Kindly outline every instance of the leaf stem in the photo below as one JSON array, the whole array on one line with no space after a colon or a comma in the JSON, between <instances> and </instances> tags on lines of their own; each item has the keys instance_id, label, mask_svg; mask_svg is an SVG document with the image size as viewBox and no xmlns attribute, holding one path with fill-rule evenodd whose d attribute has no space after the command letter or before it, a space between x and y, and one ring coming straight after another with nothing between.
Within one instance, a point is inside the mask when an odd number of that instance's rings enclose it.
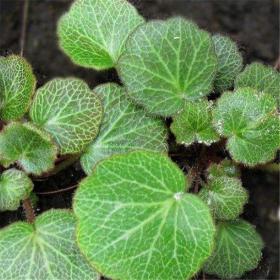
<instances>
[{"instance_id":1,"label":"leaf stem","mask_svg":"<svg viewBox=\"0 0 280 280\"><path fill-rule=\"evenodd\" d=\"M29 4L29 0L24 0L22 16L21 34L20 41L20 55L23 56L24 48L26 37L26 30L28 14Z\"/></svg>"},{"instance_id":2,"label":"leaf stem","mask_svg":"<svg viewBox=\"0 0 280 280\"><path fill-rule=\"evenodd\" d=\"M50 195L64 192L77 188L78 184L65 188L53 191L45 192L36 192L37 195Z\"/></svg>"},{"instance_id":3,"label":"leaf stem","mask_svg":"<svg viewBox=\"0 0 280 280\"><path fill-rule=\"evenodd\" d=\"M35 214L30 198L28 198L22 201L22 206L24 210L26 218L28 222L28 223L32 224L35 220Z\"/></svg>"}]
</instances>

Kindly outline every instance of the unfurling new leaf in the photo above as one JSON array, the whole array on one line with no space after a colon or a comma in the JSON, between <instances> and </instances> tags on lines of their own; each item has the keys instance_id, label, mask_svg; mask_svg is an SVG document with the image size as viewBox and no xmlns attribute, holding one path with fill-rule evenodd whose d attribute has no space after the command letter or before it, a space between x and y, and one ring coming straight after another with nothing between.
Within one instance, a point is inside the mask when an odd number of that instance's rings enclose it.
<instances>
[{"instance_id":1,"label":"unfurling new leaf","mask_svg":"<svg viewBox=\"0 0 280 280\"><path fill-rule=\"evenodd\" d=\"M214 142L218 141L219 137L214 128L212 124L212 115L211 108L212 104L205 100L199 100L192 102L187 102L183 110L173 117L173 122L170 128L176 138L177 142L188 146L195 142L202 143L209 145Z\"/></svg>"}]
</instances>

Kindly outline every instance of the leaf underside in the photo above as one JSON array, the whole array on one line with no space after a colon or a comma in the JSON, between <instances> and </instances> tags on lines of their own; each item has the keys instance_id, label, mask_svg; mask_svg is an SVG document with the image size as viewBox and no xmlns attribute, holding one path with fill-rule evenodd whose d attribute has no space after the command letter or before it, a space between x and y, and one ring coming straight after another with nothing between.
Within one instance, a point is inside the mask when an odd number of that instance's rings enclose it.
<instances>
[{"instance_id":1,"label":"leaf underside","mask_svg":"<svg viewBox=\"0 0 280 280\"><path fill-rule=\"evenodd\" d=\"M6 57L0 57L0 119L7 121L19 119L24 115L28 108L33 94L35 89L36 80L31 67L25 59L21 57L14 55Z\"/></svg>"},{"instance_id":2,"label":"leaf underside","mask_svg":"<svg viewBox=\"0 0 280 280\"><path fill-rule=\"evenodd\" d=\"M5 228L0 231L0 274L2 279L25 280L37 279L52 280L61 280L65 279L74 280L80 279L87 280L95 280L99 279L98 275L89 265L79 251L75 243L75 219L70 211L62 210L50 210L37 217L34 226L25 222L17 222Z\"/></svg>"},{"instance_id":3,"label":"leaf underside","mask_svg":"<svg viewBox=\"0 0 280 280\"><path fill-rule=\"evenodd\" d=\"M261 258L261 252L263 245L261 238L253 226L243 220L235 220L237 221L222 222L217 226L216 243L214 251L211 257L207 261L203 270L207 273L216 275L223 279L240 278L245 272L256 268Z\"/></svg>"},{"instance_id":4,"label":"leaf underside","mask_svg":"<svg viewBox=\"0 0 280 280\"><path fill-rule=\"evenodd\" d=\"M16 210L20 205L20 201L26 199L30 194L33 188L33 183L25 173L19 170L14 169L10 169L3 172L0 176L0 211L7 211L7 210L11 211Z\"/></svg>"},{"instance_id":5,"label":"leaf underside","mask_svg":"<svg viewBox=\"0 0 280 280\"><path fill-rule=\"evenodd\" d=\"M145 107L148 112L164 116L170 116L178 112L183 107L185 100L192 100L201 98L211 92L216 71L217 61L212 40L208 33L199 29L196 25L181 18L177 17L164 21L155 20L139 26L136 30L129 38L125 50L118 63L118 69L120 76L130 95L137 103Z\"/></svg>"},{"instance_id":6,"label":"leaf underside","mask_svg":"<svg viewBox=\"0 0 280 280\"><path fill-rule=\"evenodd\" d=\"M116 155L99 163L94 172L81 183L74 199L74 210L78 220L77 238L78 244L83 253L96 269L108 277L115 279L132 280L145 279L149 280L160 279L188 279L198 271L203 263L211 253L215 228L208 207L195 195L183 193L187 187L185 177L179 168L167 157L157 153L139 151L121 155Z\"/></svg>"},{"instance_id":7,"label":"leaf underside","mask_svg":"<svg viewBox=\"0 0 280 280\"><path fill-rule=\"evenodd\" d=\"M28 173L39 175L53 168L57 152L56 146L52 142L48 135L29 123L9 123L0 134L0 163L7 167L13 163L17 163Z\"/></svg>"},{"instance_id":8,"label":"leaf underside","mask_svg":"<svg viewBox=\"0 0 280 280\"><path fill-rule=\"evenodd\" d=\"M80 0L74 2L69 12L64 15L60 20L58 26L58 34L60 46L65 53L70 57L75 64L100 70L114 67L117 61L124 49L126 41L129 35L138 25L143 23L144 19L138 14L136 10L129 2L121 0Z\"/></svg>"},{"instance_id":9,"label":"leaf underside","mask_svg":"<svg viewBox=\"0 0 280 280\"><path fill-rule=\"evenodd\" d=\"M218 60L218 65L217 74L215 78L214 86L216 91L221 92L230 89L233 85L235 79L239 72L241 71L243 64L242 56L239 52L237 45L228 37L217 34L212 37L214 44L216 53Z\"/></svg>"},{"instance_id":10,"label":"leaf underside","mask_svg":"<svg viewBox=\"0 0 280 280\"><path fill-rule=\"evenodd\" d=\"M274 98L267 94L258 92L251 88L241 88L233 92L225 92L218 101L217 106L214 111L213 118L215 126L220 135L228 138L227 147L234 160L252 166L272 160L275 156L277 148L279 148L279 135L280 131L279 118L277 111L277 106Z\"/></svg>"},{"instance_id":11,"label":"leaf underside","mask_svg":"<svg viewBox=\"0 0 280 280\"><path fill-rule=\"evenodd\" d=\"M103 111L101 102L94 92L90 90L88 86L84 81L74 78L67 78L65 79L57 78L48 82L42 87L38 89L31 107L30 114L32 121L52 135L60 149L60 154L75 153L79 153L95 138L98 132L102 117Z\"/></svg>"},{"instance_id":12,"label":"leaf underside","mask_svg":"<svg viewBox=\"0 0 280 280\"><path fill-rule=\"evenodd\" d=\"M81 157L81 163L83 168L86 172L88 174L92 172L93 168L99 161L108 157L114 154L124 153L135 150L147 150L163 152L167 150L167 146L166 142L167 134L163 121L149 116L140 108L131 103L127 97L123 88L115 84L105 84L94 89L94 90L103 102L104 111L104 115L98 136L89 146Z\"/></svg>"},{"instance_id":13,"label":"leaf underside","mask_svg":"<svg viewBox=\"0 0 280 280\"><path fill-rule=\"evenodd\" d=\"M199 197L206 203L211 210L215 219L222 220L231 220L237 218L243 211L243 207L248 200L248 196L247 191L243 188L240 180L236 178L232 178L225 176L215 178L208 182L202 189L199 193Z\"/></svg>"},{"instance_id":14,"label":"leaf underside","mask_svg":"<svg viewBox=\"0 0 280 280\"><path fill-rule=\"evenodd\" d=\"M219 137L216 132L212 124L211 103L205 100L201 100L199 101L191 102L187 102L183 110L173 117L173 122L170 128L176 138L176 141L180 143L188 146L195 142L202 143L209 145L214 142L219 140Z\"/></svg>"}]
</instances>

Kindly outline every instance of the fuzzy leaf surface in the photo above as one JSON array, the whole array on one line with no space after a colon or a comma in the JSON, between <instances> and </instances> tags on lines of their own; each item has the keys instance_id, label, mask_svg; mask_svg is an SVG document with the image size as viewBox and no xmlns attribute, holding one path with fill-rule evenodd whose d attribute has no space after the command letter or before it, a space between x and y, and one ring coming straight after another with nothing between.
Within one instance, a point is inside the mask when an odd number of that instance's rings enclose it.
<instances>
[{"instance_id":1,"label":"fuzzy leaf surface","mask_svg":"<svg viewBox=\"0 0 280 280\"><path fill-rule=\"evenodd\" d=\"M175 136L177 142L188 146L195 142L202 143L209 145L219 139L219 137L214 128L212 124L212 118L211 105L208 101L204 100L192 102L187 102L183 110L173 117L173 122L171 125L171 130Z\"/></svg>"},{"instance_id":2,"label":"fuzzy leaf surface","mask_svg":"<svg viewBox=\"0 0 280 280\"><path fill-rule=\"evenodd\" d=\"M30 114L32 121L52 135L59 147L61 154L74 153L79 153L95 138L98 132L102 117L103 111L101 102L97 96L88 86L84 81L74 78L67 78L65 79L57 78L50 81L37 90L31 109Z\"/></svg>"},{"instance_id":3,"label":"fuzzy leaf surface","mask_svg":"<svg viewBox=\"0 0 280 280\"><path fill-rule=\"evenodd\" d=\"M225 160L227 159L224 160L218 164L212 163L207 170L208 175L208 179L211 180L214 178L216 178L224 176L233 177L237 177L237 178L241 176L240 171L236 165L230 160Z\"/></svg>"},{"instance_id":4,"label":"fuzzy leaf surface","mask_svg":"<svg viewBox=\"0 0 280 280\"><path fill-rule=\"evenodd\" d=\"M5 171L0 175L0 211L11 211L16 210L20 206L20 202L25 199L29 196L33 188L33 184L30 178L23 172L19 170L15 169L9 169Z\"/></svg>"},{"instance_id":5,"label":"fuzzy leaf surface","mask_svg":"<svg viewBox=\"0 0 280 280\"><path fill-rule=\"evenodd\" d=\"M57 151L56 147L52 142L49 136L29 123L12 123L4 127L4 130L0 134L0 163L7 167L12 164L16 162L28 173L39 175L53 168L56 155Z\"/></svg>"},{"instance_id":6,"label":"fuzzy leaf surface","mask_svg":"<svg viewBox=\"0 0 280 280\"><path fill-rule=\"evenodd\" d=\"M251 166L267 162L271 160L275 157L276 151L279 146L279 136L280 130L279 115L277 112L277 107L276 102L273 97L267 94L258 92L251 88L241 88L233 92L225 92L218 101L217 106L214 110L213 118L215 127L220 135L228 138L227 147L234 160Z\"/></svg>"},{"instance_id":7,"label":"fuzzy leaf surface","mask_svg":"<svg viewBox=\"0 0 280 280\"><path fill-rule=\"evenodd\" d=\"M88 174L92 172L94 166L101 160L114 154L126 153L127 152L139 149L163 152L167 150L166 137L167 139L167 132L164 124L162 120L147 115L144 110L134 105L127 97L123 88L115 84L105 84L94 89L94 90L103 102L104 111L104 115L98 136L89 146L81 157L81 161L83 168Z\"/></svg>"},{"instance_id":8,"label":"fuzzy leaf surface","mask_svg":"<svg viewBox=\"0 0 280 280\"><path fill-rule=\"evenodd\" d=\"M2 279L25 280L36 280L40 279L49 280L62 280L66 279L73 280L81 279L86 280L95 280L99 279L98 275L89 265L77 248L75 241L75 226L76 222L74 216L70 211L62 210L50 210L39 216L37 218L34 224L29 224L25 222L17 222L5 228L0 231L0 274Z\"/></svg>"},{"instance_id":9,"label":"fuzzy leaf surface","mask_svg":"<svg viewBox=\"0 0 280 280\"><path fill-rule=\"evenodd\" d=\"M257 267L262 255L261 251L263 247L263 243L261 238L253 226L242 219L234 221L222 222L217 226L216 243L214 251L211 257L207 261L203 269L205 273L216 275L222 279L240 278L246 271L249 271Z\"/></svg>"},{"instance_id":10,"label":"fuzzy leaf surface","mask_svg":"<svg viewBox=\"0 0 280 280\"><path fill-rule=\"evenodd\" d=\"M138 25L143 23L144 19L138 14L136 10L128 1L120 0L80 0L74 2L69 11L60 20L58 26L58 33L60 46L65 53L70 57L75 64L86 67L93 68L99 70L106 69L114 67L117 61L124 49L126 41L129 35Z\"/></svg>"},{"instance_id":11,"label":"fuzzy leaf surface","mask_svg":"<svg viewBox=\"0 0 280 280\"><path fill-rule=\"evenodd\" d=\"M208 205L212 212L215 219L222 220L231 220L237 218L243 211L243 207L248 200L248 196L247 191L243 188L240 180L236 178L231 178L226 176L222 176L224 177L215 178L208 182L208 184L203 187L199 193L199 197Z\"/></svg>"},{"instance_id":12,"label":"fuzzy leaf surface","mask_svg":"<svg viewBox=\"0 0 280 280\"><path fill-rule=\"evenodd\" d=\"M28 109L32 96L34 92L36 83L36 79L28 62L24 58L14 55L6 57L0 57L0 119L7 121L14 120L21 118L25 113Z\"/></svg>"},{"instance_id":13,"label":"fuzzy leaf surface","mask_svg":"<svg viewBox=\"0 0 280 280\"><path fill-rule=\"evenodd\" d=\"M188 187L184 174L170 159L159 153L139 151L121 155L116 155L99 163L94 172L81 183L74 200L74 210L78 219L77 238L79 247L94 267L106 276L114 279L131 280L145 279L149 280L160 279L174 279L183 280L188 279L198 271L203 263L212 252L215 229L209 209L201 199L191 194L183 193Z\"/></svg>"},{"instance_id":14,"label":"fuzzy leaf surface","mask_svg":"<svg viewBox=\"0 0 280 280\"><path fill-rule=\"evenodd\" d=\"M165 21L155 20L139 26L136 30L129 38L125 50L118 63L118 68L120 76L130 95L137 103L145 107L148 112L164 116L170 116L178 112L183 106L185 101L198 99L210 93L213 88L213 82L216 72L217 60L212 40L208 33L199 29L196 25L181 18L177 17Z\"/></svg>"},{"instance_id":15,"label":"fuzzy leaf surface","mask_svg":"<svg viewBox=\"0 0 280 280\"><path fill-rule=\"evenodd\" d=\"M239 74L236 80L235 85L236 88L245 87L251 87L261 92L263 91L273 96L277 101L279 106L280 98L280 73L271 67L264 65L260 63L253 63L245 67L244 71Z\"/></svg>"},{"instance_id":16,"label":"fuzzy leaf surface","mask_svg":"<svg viewBox=\"0 0 280 280\"><path fill-rule=\"evenodd\" d=\"M242 56L239 52L237 45L228 37L217 34L212 37L214 43L216 54L218 58L218 66L217 73L214 84L215 90L222 92L231 88L237 75L238 75L242 68L243 64Z\"/></svg>"}]
</instances>

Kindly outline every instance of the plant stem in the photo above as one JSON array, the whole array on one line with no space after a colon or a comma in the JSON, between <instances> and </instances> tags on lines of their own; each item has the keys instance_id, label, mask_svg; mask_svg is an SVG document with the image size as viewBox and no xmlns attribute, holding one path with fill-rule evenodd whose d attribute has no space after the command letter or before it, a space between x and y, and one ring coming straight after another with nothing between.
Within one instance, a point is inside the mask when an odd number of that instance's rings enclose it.
<instances>
[{"instance_id":1,"label":"plant stem","mask_svg":"<svg viewBox=\"0 0 280 280\"><path fill-rule=\"evenodd\" d=\"M45 192L36 192L37 195L50 195L64 192L70 190L77 188L78 185L77 184L66 188L65 188L53 191Z\"/></svg>"},{"instance_id":2,"label":"plant stem","mask_svg":"<svg viewBox=\"0 0 280 280\"><path fill-rule=\"evenodd\" d=\"M35 215L34 211L30 198L28 198L22 201L22 206L24 210L27 221L32 224L35 220Z\"/></svg>"},{"instance_id":3,"label":"plant stem","mask_svg":"<svg viewBox=\"0 0 280 280\"><path fill-rule=\"evenodd\" d=\"M20 55L23 56L24 48L26 37L26 30L28 14L29 4L29 0L24 0L22 16L21 34L20 41Z\"/></svg>"}]
</instances>

